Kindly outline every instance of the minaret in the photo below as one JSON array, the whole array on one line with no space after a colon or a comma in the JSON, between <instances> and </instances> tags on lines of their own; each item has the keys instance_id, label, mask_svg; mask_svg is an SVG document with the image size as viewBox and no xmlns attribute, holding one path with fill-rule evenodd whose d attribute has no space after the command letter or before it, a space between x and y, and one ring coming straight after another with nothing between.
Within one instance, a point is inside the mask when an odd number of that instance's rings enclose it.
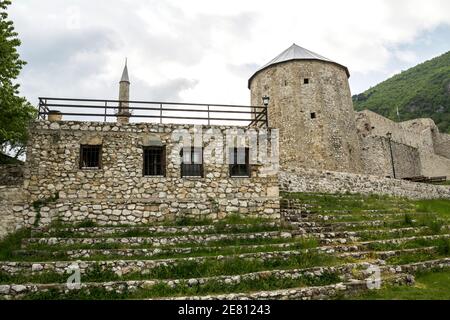
<instances>
[{"instance_id":1,"label":"minaret","mask_svg":"<svg viewBox=\"0 0 450 320\"><path fill-rule=\"evenodd\" d=\"M129 99L130 83L128 74L127 61L128 60L126 60L121 79L119 84L119 108L117 116L117 122L122 123L127 123L129 122L129 118L131 114L129 111Z\"/></svg>"}]
</instances>

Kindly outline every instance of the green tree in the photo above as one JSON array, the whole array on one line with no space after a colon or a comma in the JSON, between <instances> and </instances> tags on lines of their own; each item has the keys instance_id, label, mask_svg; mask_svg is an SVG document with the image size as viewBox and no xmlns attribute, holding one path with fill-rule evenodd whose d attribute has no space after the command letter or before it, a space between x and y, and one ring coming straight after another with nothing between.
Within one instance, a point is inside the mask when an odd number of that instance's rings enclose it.
<instances>
[{"instance_id":1,"label":"green tree","mask_svg":"<svg viewBox=\"0 0 450 320\"><path fill-rule=\"evenodd\" d=\"M19 96L19 85L15 82L22 68L27 63L20 59L17 49L22 42L18 39L18 34L14 30L14 26L12 21L8 20L7 7L11 4L11 0L0 0L0 146L3 152L7 148L15 150L15 158L23 153L27 139L27 128L29 121L35 117L36 109L24 98Z\"/></svg>"}]
</instances>

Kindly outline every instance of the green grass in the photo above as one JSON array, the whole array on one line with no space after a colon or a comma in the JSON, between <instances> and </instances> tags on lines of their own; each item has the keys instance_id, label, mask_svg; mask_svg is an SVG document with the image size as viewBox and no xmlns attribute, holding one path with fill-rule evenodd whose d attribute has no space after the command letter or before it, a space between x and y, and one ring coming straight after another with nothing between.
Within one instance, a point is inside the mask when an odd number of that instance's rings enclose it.
<instances>
[{"instance_id":1,"label":"green grass","mask_svg":"<svg viewBox=\"0 0 450 320\"><path fill-rule=\"evenodd\" d=\"M5 237L0 243L0 261L3 261L12 259L14 255L13 252L16 250L20 249L21 245L23 239L29 238L31 235L31 229L21 229Z\"/></svg>"},{"instance_id":2,"label":"green grass","mask_svg":"<svg viewBox=\"0 0 450 320\"><path fill-rule=\"evenodd\" d=\"M193 235L211 235L224 233L237 234L265 232L282 231L288 231L294 228L291 226L286 226L258 224L244 224L240 225L236 224L228 224L220 222L212 224L213 228L204 232L200 231L192 231L186 232L180 231L175 233L171 232L156 232L143 228L131 228L126 231L119 231L107 235L108 238L141 237L167 237ZM79 233L77 229L71 228L67 229L56 229L53 231L43 234L35 233L33 237L47 237L70 238L82 238L88 236L92 238L102 238L106 236L104 235L95 234L91 235L87 232Z\"/></svg>"},{"instance_id":3,"label":"green grass","mask_svg":"<svg viewBox=\"0 0 450 320\"><path fill-rule=\"evenodd\" d=\"M183 296L204 295L234 293L257 291L273 290L283 288L293 288L309 286L321 286L336 283L340 281L338 274L325 272L323 275L314 277L308 276L303 276L296 279L282 278L278 278L274 276L269 276L257 281L251 280L242 280L237 284L225 284L215 280L211 280L201 285L197 285L189 286L185 281L173 288L163 283L159 283L147 289L127 290L121 293L108 291L100 288L75 290L65 294L52 290L48 292L28 294L23 298L28 299L48 300L57 299L77 299L81 300L88 299L139 299L175 296Z\"/></svg>"},{"instance_id":4,"label":"green grass","mask_svg":"<svg viewBox=\"0 0 450 320\"><path fill-rule=\"evenodd\" d=\"M135 249L144 248L173 248L175 247L182 248L199 247L199 242L190 242L185 242L172 245L160 246L153 246L150 244L139 244L130 246L129 244L123 243L107 243L85 244L54 245L33 243L26 246L26 249L31 250L41 250L52 251L84 249L114 249L137 248ZM274 237L270 238L253 238L231 239L226 239L207 242L204 247L219 247L234 246L257 245L266 245L298 242L301 239L295 238L289 238L289 239L278 237Z\"/></svg>"},{"instance_id":5,"label":"green grass","mask_svg":"<svg viewBox=\"0 0 450 320\"><path fill-rule=\"evenodd\" d=\"M263 245L256 247L246 245L234 247L235 246L225 247L206 247L208 246L193 247L191 251L187 253L179 253L171 251L163 251L152 256L140 255L127 256L111 253L107 255L96 253L92 254L90 257L82 258L77 258L76 260L90 261L95 260L103 261L108 260L148 260L176 258L183 258L205 256L230 255L247 253L266 252L271 252L291 250L299 250L318 247L318 243L317 240L311 239L302 239L295 242L288 243L289 247L281 247L273 245ZM61 260L65 261L72 260L65 252L64 247L56 247L52 246L51 251L40 250L36 252L30 252L30 255L16 255L9 260L20 261L50 261Z\"/></svg>"},{"instance_id":6,"label":"green grass","mask_svg":"<svg viewBox=\"0 0 450 320\"><path fill-rule=\"evenodd\" d=\"M356 296L352 297L352 299L367 300L450 300L450 270L446 270L442 271L438 271L422 273L416 275L416 283L412 286L400 286L388 285L379 290L369 292Z\"/></svg>"},{"instance_id":7,"label":"green grass","mask_svg":"<svg viewBox=\"0 0 450 320\"><path fill-rule=\"evenodd\" d=\"M273 258L265 260L257 259L244 259L236 257L220 260L214 259L206 260L201 262L191 261L181 261L177 263L164 266L163 265L145 270L145 274L138 272L126 274L120 277L110 269L105 269L96 264L85 274L81 276L81 281L86 282L99 282L154 279L182 279L230 275L237 275L254 272L281 269L301 269L316 266L324 266L335 265L339 263L346 263L352 261L351 259L341 259L328 255L308 252L285 258ZM27 283L65 283L67 276L63 274L58 274L54 272L45 272L36 274L24 273L20 273L12 275L0 271L0 283L14 283L18 284Z\"/></svg>"},{"instance_id":8,"label":"green grass","mask_svg":"<svg viewBox=\"0 0 450 320\"><path fill-rule=\"evenodd\" d=\"M404 252L398 255L386 259L387 264L398 265L410 264L412 263L431 260L436 260L448 257L448 254L444 253L439 253L438 249L431 252Z\"/></svg>"},{"instance_id":9,"label":"green grass","mask_svg":"<svg viewBox=\"0 0 450 320\"><path fill-rule=\"evenodd\" d=\"M432 239L424 239L419 238L419 239L410 240L399 244L393 243L369 243L367 247L369 250L378 251L387 251L394 250L409 249L425 247L439 246L443 242L449 239L444 238Z\"/></svg>"},{"instance_id":10,"label":"green grass","mask_svg":"<svg viewBox=\"0 0 450 320\"><path fill-rule=\"evenodd\" d=\"M437 214L440 218L446 219L450 219L450 200L440 199L436 199L438 200L426 200L416 201L415 203L417 212L424 212L433 213Z\"/></svg>"}]
</instances>

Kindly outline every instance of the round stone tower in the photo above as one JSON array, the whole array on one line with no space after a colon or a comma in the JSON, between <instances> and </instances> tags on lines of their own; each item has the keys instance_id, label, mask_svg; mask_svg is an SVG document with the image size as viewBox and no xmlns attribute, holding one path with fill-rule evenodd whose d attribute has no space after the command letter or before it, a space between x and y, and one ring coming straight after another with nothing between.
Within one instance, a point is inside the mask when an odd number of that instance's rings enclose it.
<instances>
[{"instance_id":1,"label":"round stone tower","mask_svg":"<svg viewBox=\"0 0 450 320\"><path fill-rule=\"evenodd\" d=\"M271 99L268 108L268 118L270 127L279 129L280 137L280 164L282 168L297 167L311 169L317 169L358 173L362 171L360 144L356 129L355 117L348 80L349 72L346 67L294 44L256 72L249 80L248 84L251 91L251 105L261 105L263 96L267 96Z\"/></svg>"}]
</instances>

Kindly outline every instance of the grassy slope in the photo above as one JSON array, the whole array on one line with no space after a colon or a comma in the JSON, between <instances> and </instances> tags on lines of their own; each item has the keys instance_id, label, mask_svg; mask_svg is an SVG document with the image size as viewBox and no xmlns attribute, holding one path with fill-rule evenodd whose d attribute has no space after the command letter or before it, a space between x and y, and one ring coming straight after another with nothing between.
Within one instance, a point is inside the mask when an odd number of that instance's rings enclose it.
<instances>
[{"instance_id":1,"label":"grassy slope","mask_svg":"<svg viewBox=\"0 0 450 320\"><path fill-rule=\"evenodd\" d=\"M414 286L389 286L377 291L374 291L355 297L355 299L371 300L450 300L450 271L445 271L441 272L432 272L416 275L416 282Z\"/></svg>"},{"instance_id":2,"label":"grassy slope","mask_svg":"<svg viewBox=\"0 0 450 320\"><path fill-rule=\"evenodd\" d=\"M355 109L360 110L368 109L378 113L391 119L397 121L396 108L399 108L401 121L417 118L427 118L431 117L439 127L442 132L450 133L450 51L442 55L424 63L418 65L393 77L362 93L353 97Z\"/></svg>"}]
</instances>

